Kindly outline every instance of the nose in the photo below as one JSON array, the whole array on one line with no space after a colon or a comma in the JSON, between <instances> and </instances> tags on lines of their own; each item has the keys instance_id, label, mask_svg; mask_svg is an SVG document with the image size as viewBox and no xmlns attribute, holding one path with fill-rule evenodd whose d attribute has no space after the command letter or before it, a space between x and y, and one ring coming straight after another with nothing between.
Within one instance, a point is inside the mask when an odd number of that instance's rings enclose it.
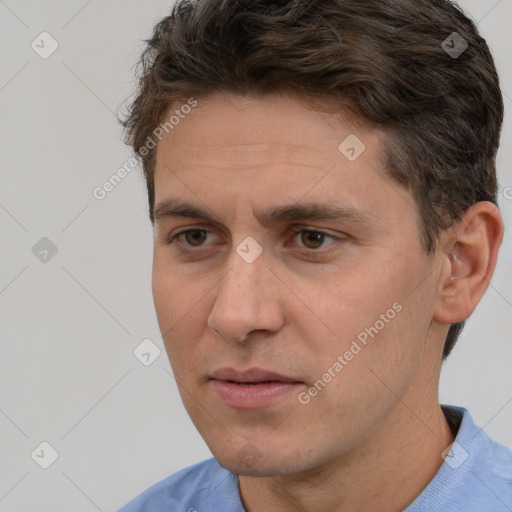
<instances>
[{"instance_id":1,"label":"nose","mask_svg":"<svg viewBox=\"0 0 512 512\"><path fill-rule=\"evenodd\" d=\"M254 262L248 264L235 251L230 262L230 268L220 283L212 310L208 318L208 326L224 339L237 342L243 342L252 331L276 332L282 328L284 320L284 316L282 312L282 302L279 295L282 286L271 270L266 265L263 254Z\"/></svg>"}]
</instances>

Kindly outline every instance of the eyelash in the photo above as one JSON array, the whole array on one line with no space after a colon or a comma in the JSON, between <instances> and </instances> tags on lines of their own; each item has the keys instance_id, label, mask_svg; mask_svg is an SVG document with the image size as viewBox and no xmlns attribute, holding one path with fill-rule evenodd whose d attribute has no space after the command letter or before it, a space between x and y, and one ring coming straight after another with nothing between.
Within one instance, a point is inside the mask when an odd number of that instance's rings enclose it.
<instances>
[{"instance_id":1,"label":"eyelash","mask_svg":"<svg viewBox=\"0 0 512 512\"><path fill-rule=\"evenodd\" d=\"M292 228L292 232L294 235L294 239L298 234L309 233L323 234L326 238L330 238L334 242L342 239L341 237L337 237L321 230L314 229L302 227ZM170 238L167 242L168 245L172 244L178 237L185 234L189 232L199 231L203 231L207 233L212 233L206 229L198 227L196 228L190 228L177 233ZM186 244L182 244L187 248L184 250L191 250L200 249L205 246L200 246L194 247ZM323 248L312 249L305 247L301 248L310 252L320 252Z\"/></svg>"}]
</instances>

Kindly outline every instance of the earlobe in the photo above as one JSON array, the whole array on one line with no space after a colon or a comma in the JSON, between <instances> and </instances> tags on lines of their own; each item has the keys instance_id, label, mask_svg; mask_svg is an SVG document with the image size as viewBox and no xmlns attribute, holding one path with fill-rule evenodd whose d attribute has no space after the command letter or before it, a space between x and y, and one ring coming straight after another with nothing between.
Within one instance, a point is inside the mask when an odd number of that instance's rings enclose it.
<instances>
[{"instance_id":1,"label":"earlobe","mask_svg":"<svg viewBox=\"0 0 512 512\"><path fill-rule=\"evenodd\" d=\"M434 319L449 324L460 322L468 318L474 310L487 289L495 268L499 249L503 236L503 224L498 207L491 202L479 202L471 207L453 230L444 248L440 249L445 270L439 284L438 302L435 309Z\"/></svg>"}]
</instances>

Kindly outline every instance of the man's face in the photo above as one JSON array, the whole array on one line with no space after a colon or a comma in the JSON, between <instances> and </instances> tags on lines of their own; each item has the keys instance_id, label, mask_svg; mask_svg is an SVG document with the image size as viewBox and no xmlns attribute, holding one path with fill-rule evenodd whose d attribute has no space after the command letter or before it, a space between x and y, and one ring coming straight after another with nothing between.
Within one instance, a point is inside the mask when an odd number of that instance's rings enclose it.
<instances>
[{"instance_id":1,"label":"man's face","mask_svg":"<svg viewBox=\"0 0 512 512\"><path fill-rule=\"evenodd\" d=\"M426 376L435 374L431 347L427 341L432 320L436 286L436 259L425 255L420 240L417 208L411 194L384 174L381 162L381 131L351 127L334 116L313 111L290 97L277 96L251 100L225 93L204 99L158 143L155 179L155 232L153 291L157 317L180 394L191 419L221 465L238 474L267 476L293 473L320 466L335 457L348 454L390 424L404 395L418 399L433 385ZM195 218L190 211L183 216L170 215L177 203L186 203L193 209L207 211L213 219ZM337 216L312 216L313 205L341 209ZM252 380L252 384L229 383ZM433 352L440 354L440 343Z\"/></svg>"}]
</instances>

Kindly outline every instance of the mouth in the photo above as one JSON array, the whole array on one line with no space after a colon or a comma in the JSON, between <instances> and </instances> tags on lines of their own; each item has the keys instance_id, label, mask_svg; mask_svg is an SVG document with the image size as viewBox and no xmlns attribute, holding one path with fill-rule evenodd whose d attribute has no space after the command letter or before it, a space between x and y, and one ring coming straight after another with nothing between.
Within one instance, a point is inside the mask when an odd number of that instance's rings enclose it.
<instances>
[{"instance_id":1,"label":"mouth","mask_svg":"<svg viewBox=\"0 0 512 512\"><path fill-rule=\"evenodd\" d=\"M218 396L227 406L238 409L249 409L270 407L300 386L305 385L302 381L273 372L256 368L252 368L245 371L238 371L231 368L223 368L213 372L209 378Z\"/></svg>"},{"instance_id":2,"label":"mouth","mask_svg":"<svg viewBox=\"0 0 512 512\"><path fill-rule=\"evenodd\" d=\"M239 385L240 386L252 386L264 384L269 384L273 382L281 382L279 381L271 381L251 382L240 382L228 380L227 382L228 382Z\"/></svg>"},{"instance_id":3,"label":"mouth","mask_svg":"<svg viewBox=\"0 0 512 512\"><path fill-rule=\"evenodd\" d=\"M296 379L281 375L277 373L257 368L253 368L243 371L238 371L231 368L221 368L213 372L210 378L215 380L226 381L242 385L255 385L276 382L300 382Z\"/></svg>"}]
</instances>

